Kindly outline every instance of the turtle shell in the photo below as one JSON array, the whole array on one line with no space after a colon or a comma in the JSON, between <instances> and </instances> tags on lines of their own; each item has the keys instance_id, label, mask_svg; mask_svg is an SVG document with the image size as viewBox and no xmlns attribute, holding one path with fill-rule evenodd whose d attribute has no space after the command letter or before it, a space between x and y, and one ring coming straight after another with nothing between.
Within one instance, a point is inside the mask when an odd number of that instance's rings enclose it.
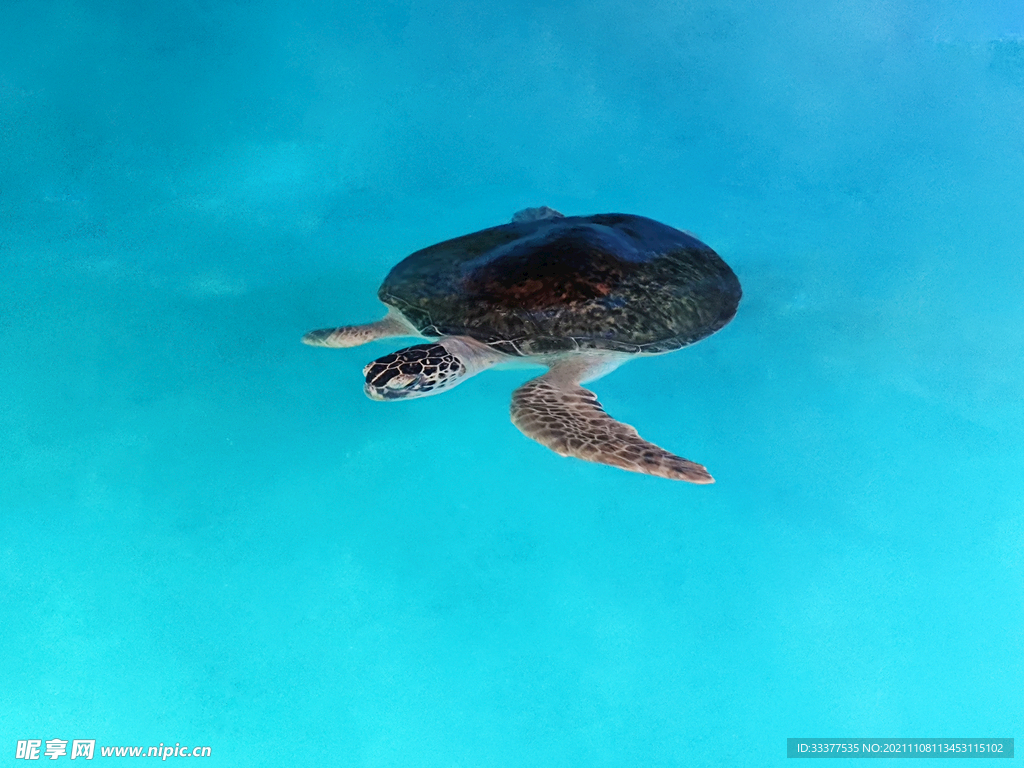
<instances>
[{"instance_id":1,"label":"turtle shell","mask_svg":"<svg viewBox=\"0 0 1024 768\"><path fill-rule=\"evenodd\" d=\"M631 353L661 353L692 344L719 330L734 317L742 294L739 282L732 270L711 248L688 234L639 215L604 214L582 217L562 217L509 223L443 242L411 254L392 269L379 290L379 299L401 312L425 336L466 335L512 355L543 355L575 350L604 350Z\"/></svg>"}]
</instances>

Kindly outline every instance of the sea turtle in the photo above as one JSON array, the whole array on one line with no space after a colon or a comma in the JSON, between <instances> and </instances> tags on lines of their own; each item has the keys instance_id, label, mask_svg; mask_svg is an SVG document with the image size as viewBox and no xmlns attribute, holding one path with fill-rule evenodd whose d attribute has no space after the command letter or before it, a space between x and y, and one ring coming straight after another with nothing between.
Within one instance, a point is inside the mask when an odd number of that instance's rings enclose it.
<instances>
[{"instance_id":1,"label":"sea turtle","mask_svg":"<svg viewBox=\"0 0 1024 768\"><path fill-rule=\"evenodd\" d=\"M520 362L547 366L549 371L514 390L511 407L512 422L527 436L558 453L637 472L696 483L714 482L706 469L642 439L634 428L608 416L593 393L580 385L607 374L632 357L675 351L717 332L734 317L741 297L740 281L715 251L691 235L639 215L615 214L567 217L545 206L521 211L508 223L434 245L411 254L391 270L378 291L379 299L390 308L386 317L374 323L311 331L302 340L312 346L349 347L388 337L420 337L428 341L376 359L364 368L366 394L374 400L395 400L438 394L497 364Z\"/></svg>"}]
</instances>

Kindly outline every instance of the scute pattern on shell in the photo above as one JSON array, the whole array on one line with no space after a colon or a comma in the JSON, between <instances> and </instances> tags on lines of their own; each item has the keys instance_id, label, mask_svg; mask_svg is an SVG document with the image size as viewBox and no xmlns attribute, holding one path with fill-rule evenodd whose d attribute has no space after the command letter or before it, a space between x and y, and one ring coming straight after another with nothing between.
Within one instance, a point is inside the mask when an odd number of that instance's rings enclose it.
<instances>
[{"instance_id":1,"label":"scute pattern on shell","mask_svg":"<svg viewBox=\"0 0 1024 768\"><path fill-rule=\"evenodd\" d=\"M538 355L589 349L639 353L665 352L691 344L719 330L734 317L742 293L736 275L714 251L690 235L647 218L622 213L510 223L444 242L411 254L391 271L378 292L381 300L402 312L425 336L466 335L513 355Z\"/></svg>"}]
</instances>

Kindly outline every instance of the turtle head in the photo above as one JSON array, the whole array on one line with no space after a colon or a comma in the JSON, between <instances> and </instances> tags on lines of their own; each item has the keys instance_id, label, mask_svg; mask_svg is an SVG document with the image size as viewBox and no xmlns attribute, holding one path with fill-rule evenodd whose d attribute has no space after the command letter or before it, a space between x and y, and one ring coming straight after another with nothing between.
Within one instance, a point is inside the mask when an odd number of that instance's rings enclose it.
<instances>
[{"instance_id":1,"label":"turtle head","mask_svg":"<svg viewBox=\"0 0 1024 768\"><path fill-rule=\"evenodd\" d=\"M376 400L392 400L422 397L440 393L458 384L470 375L466 365L441 343L429 343L414 346L386 355L368 364L364 369L365 380L364 390L369 398Z\"/></svg>"}]
</instances>

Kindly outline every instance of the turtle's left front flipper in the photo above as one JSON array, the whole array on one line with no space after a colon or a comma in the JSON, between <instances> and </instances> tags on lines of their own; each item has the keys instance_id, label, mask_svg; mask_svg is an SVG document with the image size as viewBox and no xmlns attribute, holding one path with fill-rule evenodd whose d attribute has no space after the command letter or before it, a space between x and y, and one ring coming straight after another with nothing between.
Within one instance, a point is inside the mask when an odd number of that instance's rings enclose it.
<instances>
[{"instance_id":1,"label":"turtle's left front flipper","mask_svg":"<svg viewBox=\"0 0 1024 768\"><path fill-rule=\"evenodd\" d=\"M598 401L596 395L573 381L557 376L557 369L528 382L514 392L511 407L512 422L527 436L559 454L617 467L630 471L699 484L714 483L713 479L703 466L675 455L641 438L636 429L609 416Z\"/></svg>"}]
</instances>

